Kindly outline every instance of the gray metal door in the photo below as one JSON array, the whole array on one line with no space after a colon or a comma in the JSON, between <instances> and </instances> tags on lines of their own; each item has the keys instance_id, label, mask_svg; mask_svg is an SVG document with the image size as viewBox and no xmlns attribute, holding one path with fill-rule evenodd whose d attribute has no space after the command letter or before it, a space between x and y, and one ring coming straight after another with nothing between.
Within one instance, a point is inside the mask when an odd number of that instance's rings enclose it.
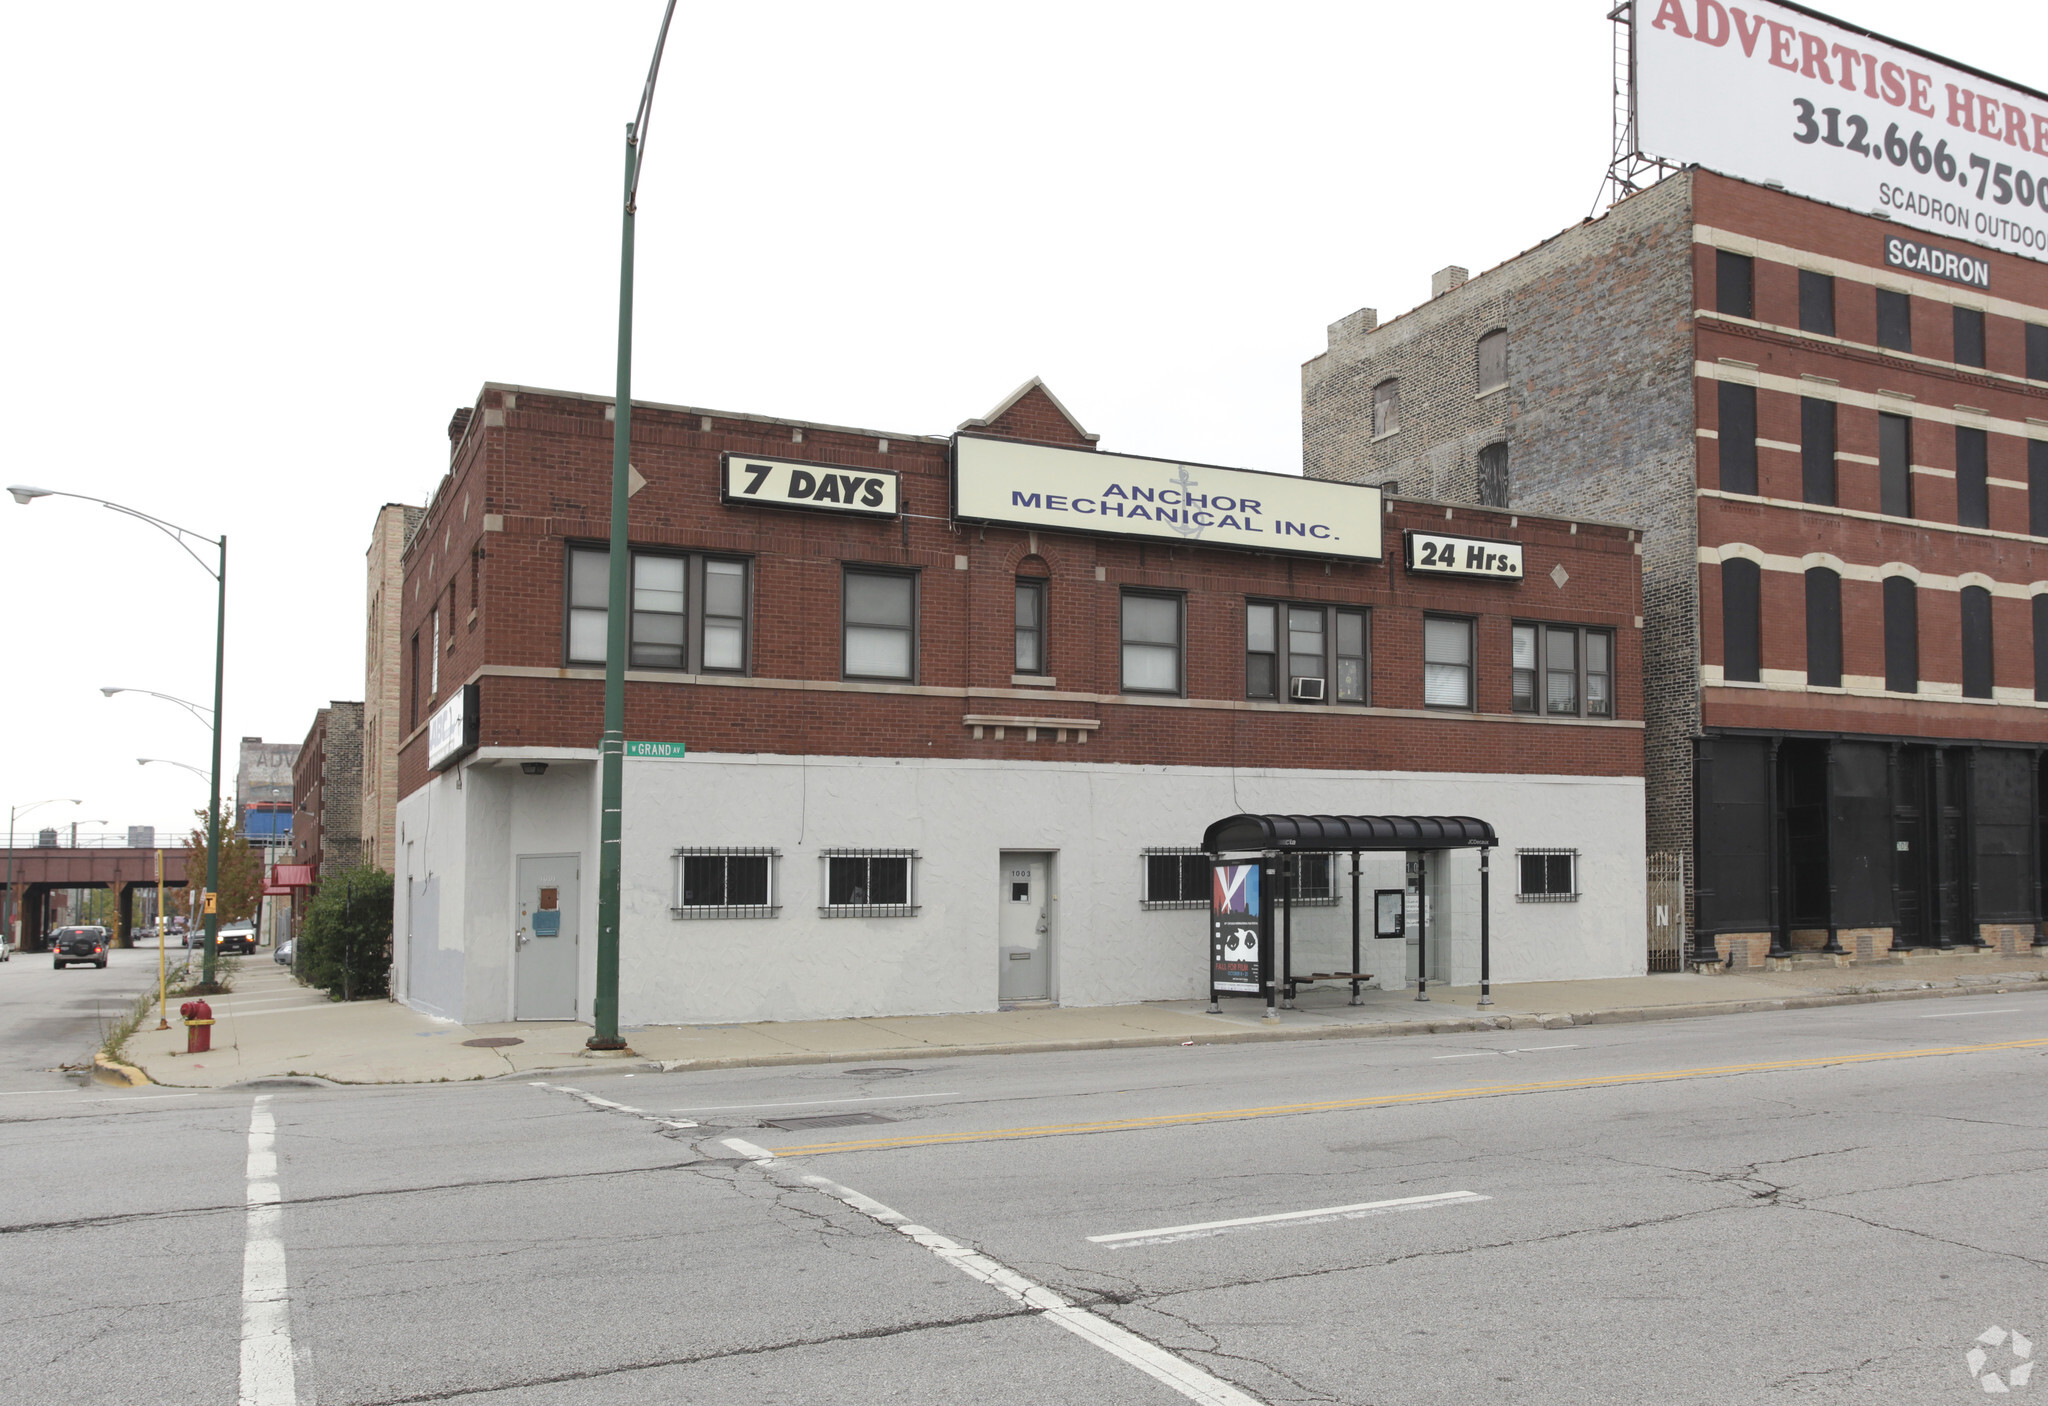
<instances>
[{"instance_id":1,"label":"gray metal door","mask_svg":"<svg viewBox=\"0 0 2048 1406\"><path fill-rule=\"evenodd\" d=\"M1001 857L999 903L999 998L1004 1001L1048 999L1050 995L1050 879L1051 855L1044 853L1005 852Z\"/></svg>"},{"instance_id":2,"label":"gray metal door","mask_svg":"<svg viewBox=\"0 0 2048 1406\"><path fill-rule=\"evenodd\" d=\"M523 856L517 860L517 894L514 1019L522 1020L574 1020L577 1016L580 856Z\"/></svg>"}]
</instances>

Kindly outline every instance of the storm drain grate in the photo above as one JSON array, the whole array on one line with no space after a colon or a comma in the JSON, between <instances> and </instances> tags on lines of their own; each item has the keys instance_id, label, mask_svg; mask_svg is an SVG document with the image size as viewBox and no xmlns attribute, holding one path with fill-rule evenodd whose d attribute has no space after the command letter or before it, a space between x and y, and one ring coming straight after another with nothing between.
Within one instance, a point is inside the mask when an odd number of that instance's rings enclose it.
<instances>
[{"instance_id":1,"label":"storm drain grate","mask_svg":"<svg viewBox=\"0 0 2048 1406\"><path fill-rule=\"evenodd\" d=\"M762 1121L762 1126L795 1131L892 1123L895 1119L872 1113L849 1113L832 1115L781 1118Z\"/></svg>"}]
</instances>

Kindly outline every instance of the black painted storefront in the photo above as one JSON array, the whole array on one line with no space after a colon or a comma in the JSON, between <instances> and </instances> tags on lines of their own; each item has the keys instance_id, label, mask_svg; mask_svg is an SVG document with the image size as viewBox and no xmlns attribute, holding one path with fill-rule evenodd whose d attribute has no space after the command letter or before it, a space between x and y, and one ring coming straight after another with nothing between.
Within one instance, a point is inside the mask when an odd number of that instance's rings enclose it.
<instances>
[{"instance_id":1,"label":"black painted storefront","mask_svg":"<svg viewBox=\"0 0 2048 1406\"><path fill-rule=\"evenodd\" d=\"M2044 842L2048 842L2048 753L2039 748L1926 739L1722 732L1695 741L1696 961L1714 961L1717 934L1769 932L1772 956L1791 953L1793 930L1826 930L1826 951L1840 952L1839 934L1846 929L1891 929L1891 949L1981 946L1980 924L2036 925L2035 946L2042 946Z\"/></svg>"}]
</instances>

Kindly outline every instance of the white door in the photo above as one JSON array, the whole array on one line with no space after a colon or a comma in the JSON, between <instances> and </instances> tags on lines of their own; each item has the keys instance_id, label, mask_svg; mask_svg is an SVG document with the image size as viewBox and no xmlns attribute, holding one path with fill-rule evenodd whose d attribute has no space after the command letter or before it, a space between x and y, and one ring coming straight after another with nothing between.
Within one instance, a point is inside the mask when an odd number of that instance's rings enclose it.
<instances>
[{"instance_id":1,"label":"white door","mask_svg":"<svg viewBox=\"0 0 2048 1406\"><path fill-rule=\"evenodd\" d=\"M1003 1001L1040 1000L1050 998L1051 855L1044 853L1008 852L1001 855L999 904L999 999Z\"/></svg>"},{"instance_id":2,"label":"white door","mask_svg":"<svg viewBox=\"0 0 2048 1406\"><path fill-rule=\"evenodd\" d=\"M514 1018L520 1020L574 1020L577 1015L580 856L521 856L517 862L517 896Z\"/></svg>"}]
</instances>

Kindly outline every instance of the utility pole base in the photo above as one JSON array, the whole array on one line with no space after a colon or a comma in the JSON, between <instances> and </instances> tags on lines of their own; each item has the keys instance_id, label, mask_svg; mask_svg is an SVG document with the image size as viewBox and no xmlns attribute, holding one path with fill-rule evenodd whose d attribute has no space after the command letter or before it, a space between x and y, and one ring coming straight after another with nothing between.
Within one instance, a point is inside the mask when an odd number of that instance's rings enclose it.
<instances>
[{"instance_id":1,"label":"utility pole base","mask_svg":"<svg viewBox=\"0 0 2048 1406\"><path fill-rule=\"evenodd\" d=\"M589 1058L607 1058L630 1057L633 1053L622 1038L592 1036L586 1042L586 1048L580 1057Z\"/></svg>"}]
</instances>

